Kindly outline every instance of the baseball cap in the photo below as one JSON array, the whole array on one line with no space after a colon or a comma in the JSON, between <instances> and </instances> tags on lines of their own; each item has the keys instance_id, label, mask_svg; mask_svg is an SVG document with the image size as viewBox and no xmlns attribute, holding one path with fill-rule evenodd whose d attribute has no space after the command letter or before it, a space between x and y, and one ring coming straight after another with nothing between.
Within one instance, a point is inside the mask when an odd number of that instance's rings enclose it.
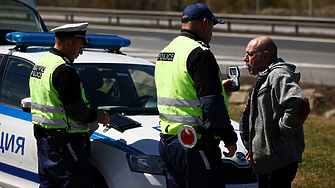
<instances>
[{"instance_id":1,"label":"baseball cap","mask_svg":"<svg viewBox=\"0 0 335 188\"><path fill-rule=\"evenodd\" d=\"M189 16L188 17L181 20L182 23L184 23L191 20L201 20L205 18L210 19L214 21L214 25L220 23L220 24L224 24L225 22L216 18L215 17L209 8L206 4L196 3L189 5L183 12L182 17L185 15Z\"/></svg>"},{"instance_id":2,"label":"baseball cap","mask_svg":"<svg viewBox=\"0 0 335 188\"><path fill-rule=\"evenodd\" d=\"M89 39L86 35L86 32L88 24L86 21L85 23L67 24L57 27L51 30L53 32L55 32L55 37L60 37L64 36L69 37L76 37L81 38L84 42L85 46L86 45L89 43Z\"/></svg>"}]
</instances>

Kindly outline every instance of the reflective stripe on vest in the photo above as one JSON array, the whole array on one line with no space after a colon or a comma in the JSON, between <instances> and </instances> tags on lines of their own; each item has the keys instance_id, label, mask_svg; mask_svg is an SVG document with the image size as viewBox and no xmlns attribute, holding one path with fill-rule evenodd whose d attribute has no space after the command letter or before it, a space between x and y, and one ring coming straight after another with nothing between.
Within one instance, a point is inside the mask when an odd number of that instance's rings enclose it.
<instances>
[{"instance_id":1,"label":"reflective stripe on vest","mask_svg":"<svg viewBox=\"0 0 335 188\"><path fill-rule=\"evenodd\" d=\"M31 99L32 103L31 104L32 122L46 129L55 128L67 128L67 131L71 133L84 132L88 132L88 124L77 121L67 116L66 114L58 93L53 86L52 81L52 75L55 69L59 66L66 63L61 57L51 53L48 53L41 58L36 64L33 69L33 73L31 74L30 81ZM84 92L83 84L80 83L81 94L82 98L89 108L88 102L86 99Z\"/></svg>"},{"instance_id":2,"label":"reflective stripe on vest","mask_svg":"<svg viewBox=\"0 0 335 188\"><path fill-rule=\"evenodd\" d=\"M202 120L198 117L200 116L183 115L166 114L164 114L160 113L159 116L162 119L168 120L168 121L177 123L190 124L203 124Z\"/></svg>"},{"instance_id":3,"label":"reflective stripe on vest","mask_svg":"<svg viewBox=\"0 0 335 188\"><path fill-rule=\"evenodd\" d=\"M60 106L50 106L39 104L35 102L31 102L31 108L46 112L51 113L65 113L64 107Z\"/></svg>"},{"instance_id":4,"label":"reflective stripe on vest","mask_svg":"<svg viewBox=\"0 0 335 188\"><path fill-rule=\"evenodd\" d=\"M201 107L199 106L201 105L199 100L191 100L181 99L177 99L162 97L158 97L157 100L157 104L160 105L170 106L181 107L197 108Z\"/></svg>"},{"instance_id":5,"label":"reflective stripe on vest","mask_svg":"<svg viewBox=\"0 0 335 188\"><path fill-rule=\"evenodd\" d=\"M32 120L38 124L45 124L55 126L55 128L58 128L62 126L65 127L67 127L67 123L65 119L55 120L42 117L34 115L32 115ZM70 124L71 130L80 131L84 128L82 127L88 127L88 124Z\"/></svg>"},{"instance_id":6,"label":"reflective stripe on vest","mask_svg":"<svg viewBox=\"0 0 335 188\"><path fill-rule=\"evenodd\" d=\"M162 97L158 97L157 100L157 104L160 105L176 107L195 108L199 108L200 106L200 102L201 101L197 100L175 99L171 98ZM165 119L171 122L181 123L190 124L200 124L204 123L199 118L199 116L185 115L166 114L160 113L160 117L161 119Z\"/></svg>"}]
</instances>

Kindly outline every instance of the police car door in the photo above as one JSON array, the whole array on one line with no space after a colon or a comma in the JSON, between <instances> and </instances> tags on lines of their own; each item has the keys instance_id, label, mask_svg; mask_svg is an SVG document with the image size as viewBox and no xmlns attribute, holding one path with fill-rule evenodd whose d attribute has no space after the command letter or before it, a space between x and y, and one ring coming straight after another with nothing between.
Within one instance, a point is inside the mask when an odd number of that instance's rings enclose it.
<instances>
[{"instance_id":1,"label":"police car door","mask_svg":"<svg viewBox=\"0 0 335 188\"><path fill-rule=\"evenodd\" d=\"M2 60L0 66L0 75L1 79L0 86L0 182L6 183L20 187L36 187L36 185L39 181L37 171L37 151L31 120L31 114L22 111L21 106L21 99L30 97L29 86L29 79L31 71L33 67L33 63L18 57L5 55L0 55Z\"/></svg>"}]
</instances>

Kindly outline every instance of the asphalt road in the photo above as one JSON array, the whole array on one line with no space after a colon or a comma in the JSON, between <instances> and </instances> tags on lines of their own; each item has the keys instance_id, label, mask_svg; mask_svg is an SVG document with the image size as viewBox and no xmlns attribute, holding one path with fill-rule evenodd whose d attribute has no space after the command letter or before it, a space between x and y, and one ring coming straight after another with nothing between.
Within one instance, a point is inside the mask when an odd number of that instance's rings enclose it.
<instances>
[{"instance_id":1,"label":"asphalt road","mask_svg":"<svg viewBox=\"0 0 335 188\"><path fill-rule=\"evenodd\" d=\"M279 51L279 57L282 57L286 61L295 64L297 68L302 74L301 82L323 85L335 86L335 53L333 52L335 49L335 40L329 39L319 39L309 38L269 36L274 40L278 47ZM117 35L131 39L131 43L130 47L122 48L121 51L129 55L138 57L154 62L161 50L174 38L178 35L180 31L176 30L144 28L137 28L108 26L94 25L90 24L88 30L88 34L98 34ZM253 35L222 33L214 32L211 43L211 49L215 55L223 73L228 65L244 65L243 58L245 54L245 48L250 40L259 35ZM58 23L46 23L49 29L61 25ZM253 78L248 75L246 68L241 71L242 76Z\"/></svg>"}]
</instances>

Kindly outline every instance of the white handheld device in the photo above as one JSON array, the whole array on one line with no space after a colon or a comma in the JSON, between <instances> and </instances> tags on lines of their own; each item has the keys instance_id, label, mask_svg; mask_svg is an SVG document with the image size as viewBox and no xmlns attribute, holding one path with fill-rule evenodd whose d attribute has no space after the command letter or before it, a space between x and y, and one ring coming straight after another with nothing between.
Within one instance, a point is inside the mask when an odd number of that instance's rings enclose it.
<instances>
[{"instance_id":1,"label":"white handheld device","mask_svg":"<svg viewBox=\"0 0 335 188\"><path fill-rule=\"evenodd\" d=\"M227 77L231 79L233 79L232 85L231 87L232 91L238 91L240 88L240 84L239 80L240 74L239 68L236 66L229 66L231 67L227 67Z\"/></svg>"}]
</instances>

